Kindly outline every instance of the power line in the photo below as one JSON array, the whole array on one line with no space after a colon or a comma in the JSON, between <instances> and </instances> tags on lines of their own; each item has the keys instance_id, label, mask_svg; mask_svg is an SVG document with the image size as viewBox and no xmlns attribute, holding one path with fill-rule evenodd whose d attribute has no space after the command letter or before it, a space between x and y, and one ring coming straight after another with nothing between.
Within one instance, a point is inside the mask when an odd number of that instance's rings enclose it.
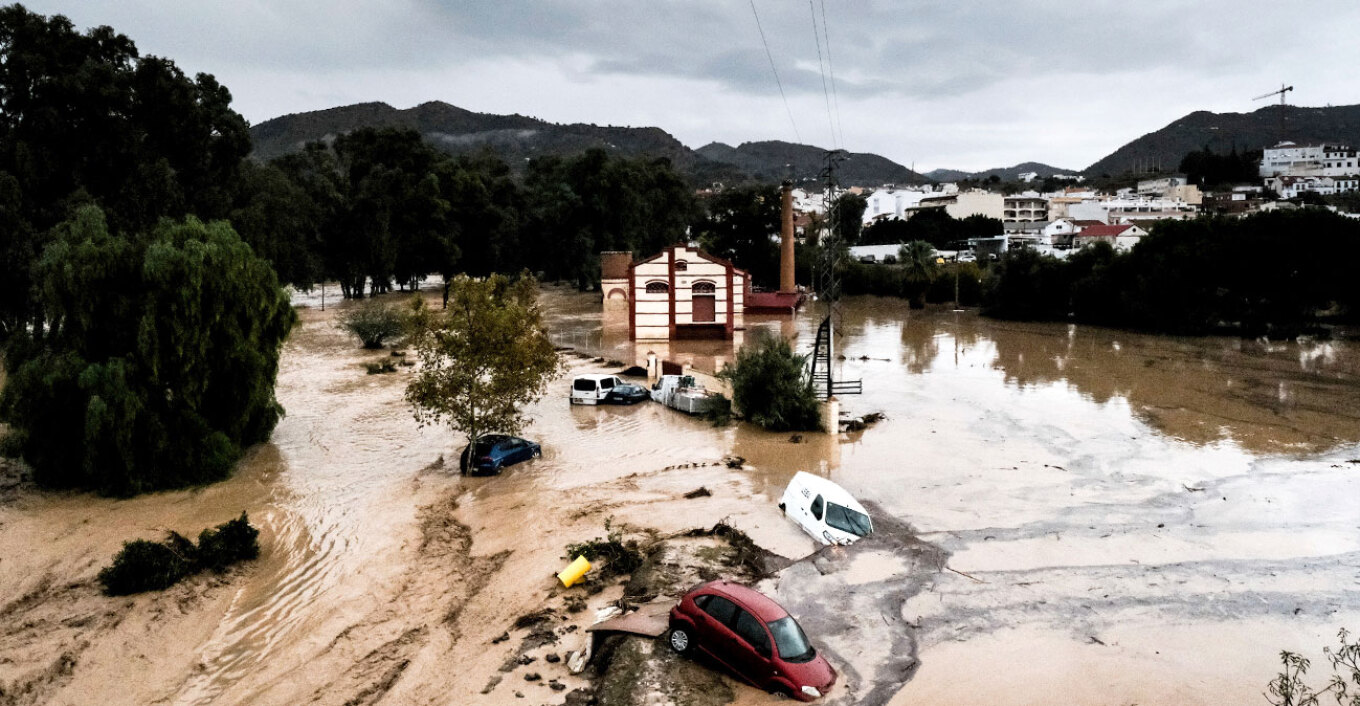
<instances>
[{"instance_id":1,"label":"power line","mask_svg":"<svg viewBox=\"0 0 1360 706\"><path fill-rule=\"evenodd\" d=\"M753 12L759 33L763 44L775 79L798 143L803 143L795 121L773 59L772 54L758 16L755 5L754 0L750 0L750 5Z\"/></svg>"},{"instance_id":2,"label":"power line","mask_svg":"<svg viewBox=\"0 0 1360 706\"><path fill-rule=\"evenodd\" d=\"M832 94L835 110L836 124L839 135L841 148L845 146L843 131L843 120L839 108L837 88L832 61L831 47L829 39L828 25L825 10L825 0L819 0L822 14L822 30L826 45L828 70L830 74Z\"/></svg>"},{"instance_id":3,"label":"power line","mask_svg":"<svg viewBox=\"0 0 1360 706\"><path fill-rule=\"evenodd\" d=\"M822 81L829 127L831 132L831 140L833 149L838 147L837 143L835 123L832 114L830 94L828 87L826 73L821 50L821 35L818 30L816 12L813 0L809 0L809 6L819 62L819 71Z\"/></svg>"}]
</instances>

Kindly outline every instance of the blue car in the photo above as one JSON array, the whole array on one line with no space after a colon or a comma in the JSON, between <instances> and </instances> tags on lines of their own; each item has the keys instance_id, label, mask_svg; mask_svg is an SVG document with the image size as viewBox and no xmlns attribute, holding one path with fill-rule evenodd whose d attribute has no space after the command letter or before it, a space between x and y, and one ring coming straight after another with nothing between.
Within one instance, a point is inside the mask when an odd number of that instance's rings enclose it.
<instances>
[{"instance_id":1,"label":"blue car","mask_svg":"<svg viewBox=\"0 0 1360 706\"><path fill-rule=\"evenodd\" d=\"M463 448L460 458L460 470L466 474L497 474L505 467L541 456L541 446L537 443L513 436L497 434L489 434L479 437L474 453L469 453L469 445Z\"/></svg>"}]
</instances>

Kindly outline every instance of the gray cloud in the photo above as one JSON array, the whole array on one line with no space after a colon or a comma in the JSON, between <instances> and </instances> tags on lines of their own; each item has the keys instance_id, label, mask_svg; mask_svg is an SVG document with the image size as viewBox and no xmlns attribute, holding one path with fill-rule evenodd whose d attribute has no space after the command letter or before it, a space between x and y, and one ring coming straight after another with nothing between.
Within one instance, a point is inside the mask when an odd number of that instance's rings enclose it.
<instances>
[{"instance_id":1,"label":"gray cloud","mask_svg":"<svg viewBox=\"0 0 1360 706\"><path fill-rule=\"evenodd\" d=\"M749 4L740 0L549 0L386 0L241 0L233 4L136 0L63 7L58 0L30 0L31 10L68 15L80 27L106 23L133 38L144 52L168 56L189 72L214 72L232 91L242 112L255 122L277 115L369 99L404 104L440 99L475 110L533 113L550 120L640 124L648 120L691 143L792 137ZM1080 167L1118 146L1113 135L1135 137L1191 110L1252 110L1250 97L1283 80L1299 85L1298 102L1315 104L1356 102L1347 69L1353 62L1354 29L1360 25L1360 2L1320 0L1301 6L1262 0L1010 1L950 0L813 0L819 22L824 2L830 44L821 48L833 61L843 129L852 149L876 151L904 162L917 155L937 166L977 159L976 168L1032 158ZM755 0L766 37L801 132L828 120L809 4L787 0Z\"/></svg>"}]
</instances>

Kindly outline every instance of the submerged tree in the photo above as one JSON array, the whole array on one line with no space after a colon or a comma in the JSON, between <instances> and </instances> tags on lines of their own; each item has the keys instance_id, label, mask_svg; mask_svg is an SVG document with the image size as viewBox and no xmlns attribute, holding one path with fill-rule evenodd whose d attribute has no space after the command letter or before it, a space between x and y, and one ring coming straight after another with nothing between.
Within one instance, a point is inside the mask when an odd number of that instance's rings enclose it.
<instances>
[{"instance_id":1,"label":"submerged tree","mask_svg":"<svg viewBox=\"0 0 1360 706\"><path fill-rule=\"evenodd\" d=\"M419 424L446 423L453 431L466 433L470 444L487 432L517 433L528 422L522 407L539 399L546 384L560 370L560 360L546 334L541 311L536 303L537 282L527 274L513 280L495 273L484 280L460 276L451 281L447 309L435 312L418 303L413 317L416 323L415 346L421 365L418 373L408 386L405 395Z\"/></svg>"},{"instance_id":2,"label":"submerged tree","mask_svg":"<svg viewBox=\"0 0 1360 706\"><path fill-rule=\"evenodd\" d=\"M121 495L212 481L225 477L245 446L265 440L284 411L273 396L280 348L296 317L269 264L255 255L226 222L165 221L152 232L128 238L109 235L101 210L88 206L61 227L35 267L36 280L42 283L38 304L45 328L17 336L7 351L12 375L0 398L0 418L13 426L19 452L33 467L40 485L85 488Z\"/></svg>"},{"instance_id":3,"label":"submerged tree","mask_svg":"<svg viewBox=\"0 0 1360 706\"><path fill-rule=\"evenodd\" d=\"M762 335L751 345L745 346L739 351L735 364L726 366L719 375L731 383L733 392L733 401L747 419L767 429L778 431L819 429L821 423L816 397L811 385L806 355L797 355L786 340L776 336Z\"/></svg>"}]
</instances>

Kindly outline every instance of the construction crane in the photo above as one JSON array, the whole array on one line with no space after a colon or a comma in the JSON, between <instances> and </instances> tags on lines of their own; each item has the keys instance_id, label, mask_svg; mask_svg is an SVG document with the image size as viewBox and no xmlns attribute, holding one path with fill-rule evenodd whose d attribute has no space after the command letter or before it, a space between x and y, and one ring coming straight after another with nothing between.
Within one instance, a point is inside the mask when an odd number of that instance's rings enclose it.
<instances>
[{"instance_id":1,"label":"construction crane","mask_svg":"<svg viewBox=\"0 0 1360 706\"><path fill-rule=\"evenodd\" d=\"M1294 90L1294 86L1286 86L1282 84L1281 89L1257 97L1252 100L1262 100L1276 95L1280 95L1279 123L1280 123L1278 140L1283 142L1285 135L1284 127L1285 115L1285 100L1287 92Z\"/></svg>"}]
</instances>

